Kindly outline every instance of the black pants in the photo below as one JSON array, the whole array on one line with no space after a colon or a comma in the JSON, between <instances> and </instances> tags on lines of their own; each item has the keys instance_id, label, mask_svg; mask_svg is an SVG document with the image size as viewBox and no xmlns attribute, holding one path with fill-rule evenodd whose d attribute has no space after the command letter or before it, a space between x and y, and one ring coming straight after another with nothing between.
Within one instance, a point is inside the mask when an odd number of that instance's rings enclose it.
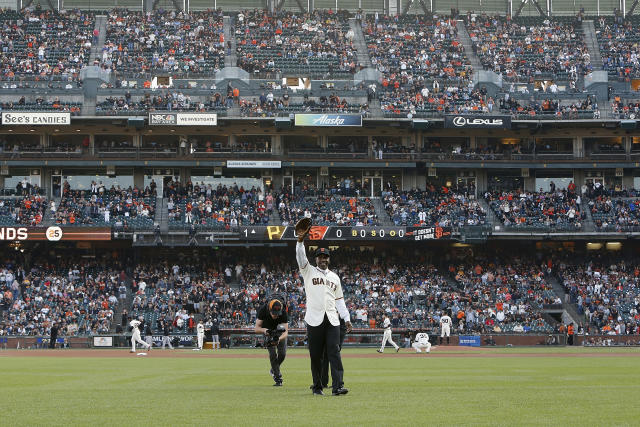
<instances>
[{"instance_id":1,"label":"black pants","mask_svg":"<svg viewBox=\"0 0 640 427\"><path fill-rule=\"evenodd\" d=\"M286 356L287 345L287 341L288 340L284 339L279 342L277 346L268 347L270 362L273 373L276 378L281 378L280 366L283 362Z\"/></svg>"},{"instance_id":2,"label":"black pants","mask_svg":"<svg viewBox=\"0 0 640 427\"><path fill-rule=\"evenodd\" d=\"M322 365L322 376L321 376L323 387L327 388L328 384L329 362L326 346L325 351L323 356ZM342 347L346 333L346 325L341 322L340 327L339 325L340 331L340 341L339 345L341 351ZM339 386L343 386L342 382Z\"/></svg>"},{"instance_id":3,"label":"black pants","mask_svg":"<svg viewBox=\"0 0 640 427\"><path fill-rule=\"evenodd\" d=\"M50 338L49 347L50 349L54 349L56 344L57 339L57 335L51 335Z\"/></svg>"},{"instance_id":4,"label":"black pants","mask_svg":"<svg viewBox=\"0 0 640 427\"><path fill-rule=\"evenodd\" d=\"M311 368L314 390L322 390L322 362L326 347L327 357L331 367L332 387L335 391L342 386L343 368L340 353L340 327L331 325L325 313L324 321L318 326L307 326L309 352L311 360Z\"/></svg>"}]
</instances>

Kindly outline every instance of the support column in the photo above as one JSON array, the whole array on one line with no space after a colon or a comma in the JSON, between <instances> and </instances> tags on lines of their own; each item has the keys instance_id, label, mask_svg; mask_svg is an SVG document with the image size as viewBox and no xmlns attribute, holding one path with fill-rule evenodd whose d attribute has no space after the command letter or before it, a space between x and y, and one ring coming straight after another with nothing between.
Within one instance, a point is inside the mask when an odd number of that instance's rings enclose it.
<instances>
[{"instance_id":1,"label":"support column","mask_svg":"<svg viewBox=\"0 0 640 427\"><path fill-rule=\"evenodd\" d=\"M470 136L470 147L468 148L472 149L476 149L477 147L477 137L475 136Z\"/></svg>"},{"instance_id":2,"label":"support column","mask_svg":"<svg viewBox=\"0 0 640 427\"><path fill-rule=\"evenodd\" d=\"M534 192L538 190L535 187L535 177L533 176L529 176L531 177L524 178L524 190Z\"/></svg>"},{"instance_id":3,"label":"support column","mask_svg":"<svg viewBox=\"0 0 640 427\"><path fill-rule=\"evenodd\" d=\"M284 149L282 141L282 136L280 135L272 135L271 138L271 145L272 149L271 150L273 155L283 155L284 153Z\"/></svg>"},{"instance_id":4,"label":"support column","mask_svg":"<svg viewBox=\"0 0 640 427\"><path fill-rule=\"evenodd\" d=\"M476 189L477 197L481 197L482 194L487 190L488 184L488 175L486 170L482 169L477 169L479 170L475 170L476 178Z\"/></svg>"},{"instance_id":5,"label":"support column","mask_svg":"<svg viewBox=\"0 0 640 427\"><path fill-rule=\"evenodd\" d=\"M133 174L133 180L134 186L140 189L144 189L144 169L142 168L135 168Z\"/></svg>"},{"instance_id":6,"label":"support column","mask_svg":"<svg viewBox=\"0 0 640 427\"><path fill-rule=\"evenodd\" d=\"M573 154L574 158L583 158L585 157L585 153L584 140L582 136L578 136L573 138Z\"/></svg>"}]
</instances>

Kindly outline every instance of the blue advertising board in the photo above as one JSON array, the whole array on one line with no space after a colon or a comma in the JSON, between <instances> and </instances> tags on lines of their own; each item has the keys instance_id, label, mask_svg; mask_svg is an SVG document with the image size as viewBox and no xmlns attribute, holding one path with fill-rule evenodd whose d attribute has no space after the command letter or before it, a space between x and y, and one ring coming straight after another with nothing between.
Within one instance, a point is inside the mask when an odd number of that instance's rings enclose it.
<instances>
[{"instance_id":1,"label":"blue advertising board","mask_svg":"<svg viewBox=\"0 0 640 427\"><path fill-rule=\"evenodd\" d=\"M459 346L461 346L480 347L481 345L480 336L468 336L460 335L459 338Z\"/></svg>"},{"instance_id":2,"label":"blue advertising board","mask_svg":"<svg viewBox=\"0 0 640 427\"><path fill-rule=\"evenodd\" d=\"M295 114L295 126L306 126L329 127L344 127L349 126L362 127L362 115L336 114Z\"/></svg>"}]
</instances>

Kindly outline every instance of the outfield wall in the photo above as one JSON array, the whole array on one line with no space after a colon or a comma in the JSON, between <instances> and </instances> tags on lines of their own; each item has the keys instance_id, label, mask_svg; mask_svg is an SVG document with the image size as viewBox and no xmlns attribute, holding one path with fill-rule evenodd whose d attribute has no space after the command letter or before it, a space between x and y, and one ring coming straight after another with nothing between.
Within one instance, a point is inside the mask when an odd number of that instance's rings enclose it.
<instances>
[{"instance_id":1,"label":"outfield wall","mask_svg":"<svg viewBox=\"0 0 640 427\"><path fill-rule=\"evenodd\" d=\"M487 347L494 346L502 347L509 346L562 346L567 345L567 336L562 334L551 335L555 340L555 344L548 345L550 335L532 335L498 334L490 335L451 336L449 346ZM59 337L56 348L112 348L116 347L125 348L130 346L130 335L112 335L70 337ZM590 345L591 340L595 341L596 345L640 345L640 335L626 335L582 336L575 336L574 346ZM380 345L383 329L355 329L352 333L347 335L343 344L347 347L376 347ZM260 347L262 342L262 336L254 334L252 330L235 329L221 331L221 337L230 339L231 348L247 348ZM23 348L30 349L47 348L49 343L49 337L25 336L14 336L10 337L0 337L0 349L10 349ZM300 329L291 329L289 335L289 347L304 347L304 341L307 331ZM394 330L393 339L399 346L405 346L405 338L409 333L412 339L415 335L414 330ZM192 347L195 340L195 335L173 335L175 342L185 348ZM432 334L429 339L433 345L439 345L439 337ZM154 342L159 346L158 337L154 336ZM206 337L206 341L210 341L210 337Z\"/></svg>"}]
</instances>

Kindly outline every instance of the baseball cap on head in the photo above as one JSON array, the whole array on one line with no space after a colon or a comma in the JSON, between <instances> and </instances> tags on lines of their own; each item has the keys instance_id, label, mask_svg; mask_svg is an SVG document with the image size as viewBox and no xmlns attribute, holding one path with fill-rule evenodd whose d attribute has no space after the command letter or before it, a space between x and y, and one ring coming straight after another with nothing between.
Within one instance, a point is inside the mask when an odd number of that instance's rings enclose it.
<instances>
[{"instance_id":1,"label":"baseball cap on head","mask_svg":"<svg viewBox=\"0 0 640 427\"><path fill-rule=\"evenodd\" d=\"M279 300L275 299L274 299L269 302L268 309L269 307L269 312L273 315L278 316L282 314L282 304Z\"/></svg>"},{"instance_id":2,"label":"baseball cap on head","mask_svg":"<svg viewBox=\"0 0 640 427\"><path fill-rule=\"evenodd\" d=\"M318 248L315 252L315 255L316 257L321 256L330 256L330 251L326 248L320 247L322 248Z\"/></svg>"}]
</instances>

